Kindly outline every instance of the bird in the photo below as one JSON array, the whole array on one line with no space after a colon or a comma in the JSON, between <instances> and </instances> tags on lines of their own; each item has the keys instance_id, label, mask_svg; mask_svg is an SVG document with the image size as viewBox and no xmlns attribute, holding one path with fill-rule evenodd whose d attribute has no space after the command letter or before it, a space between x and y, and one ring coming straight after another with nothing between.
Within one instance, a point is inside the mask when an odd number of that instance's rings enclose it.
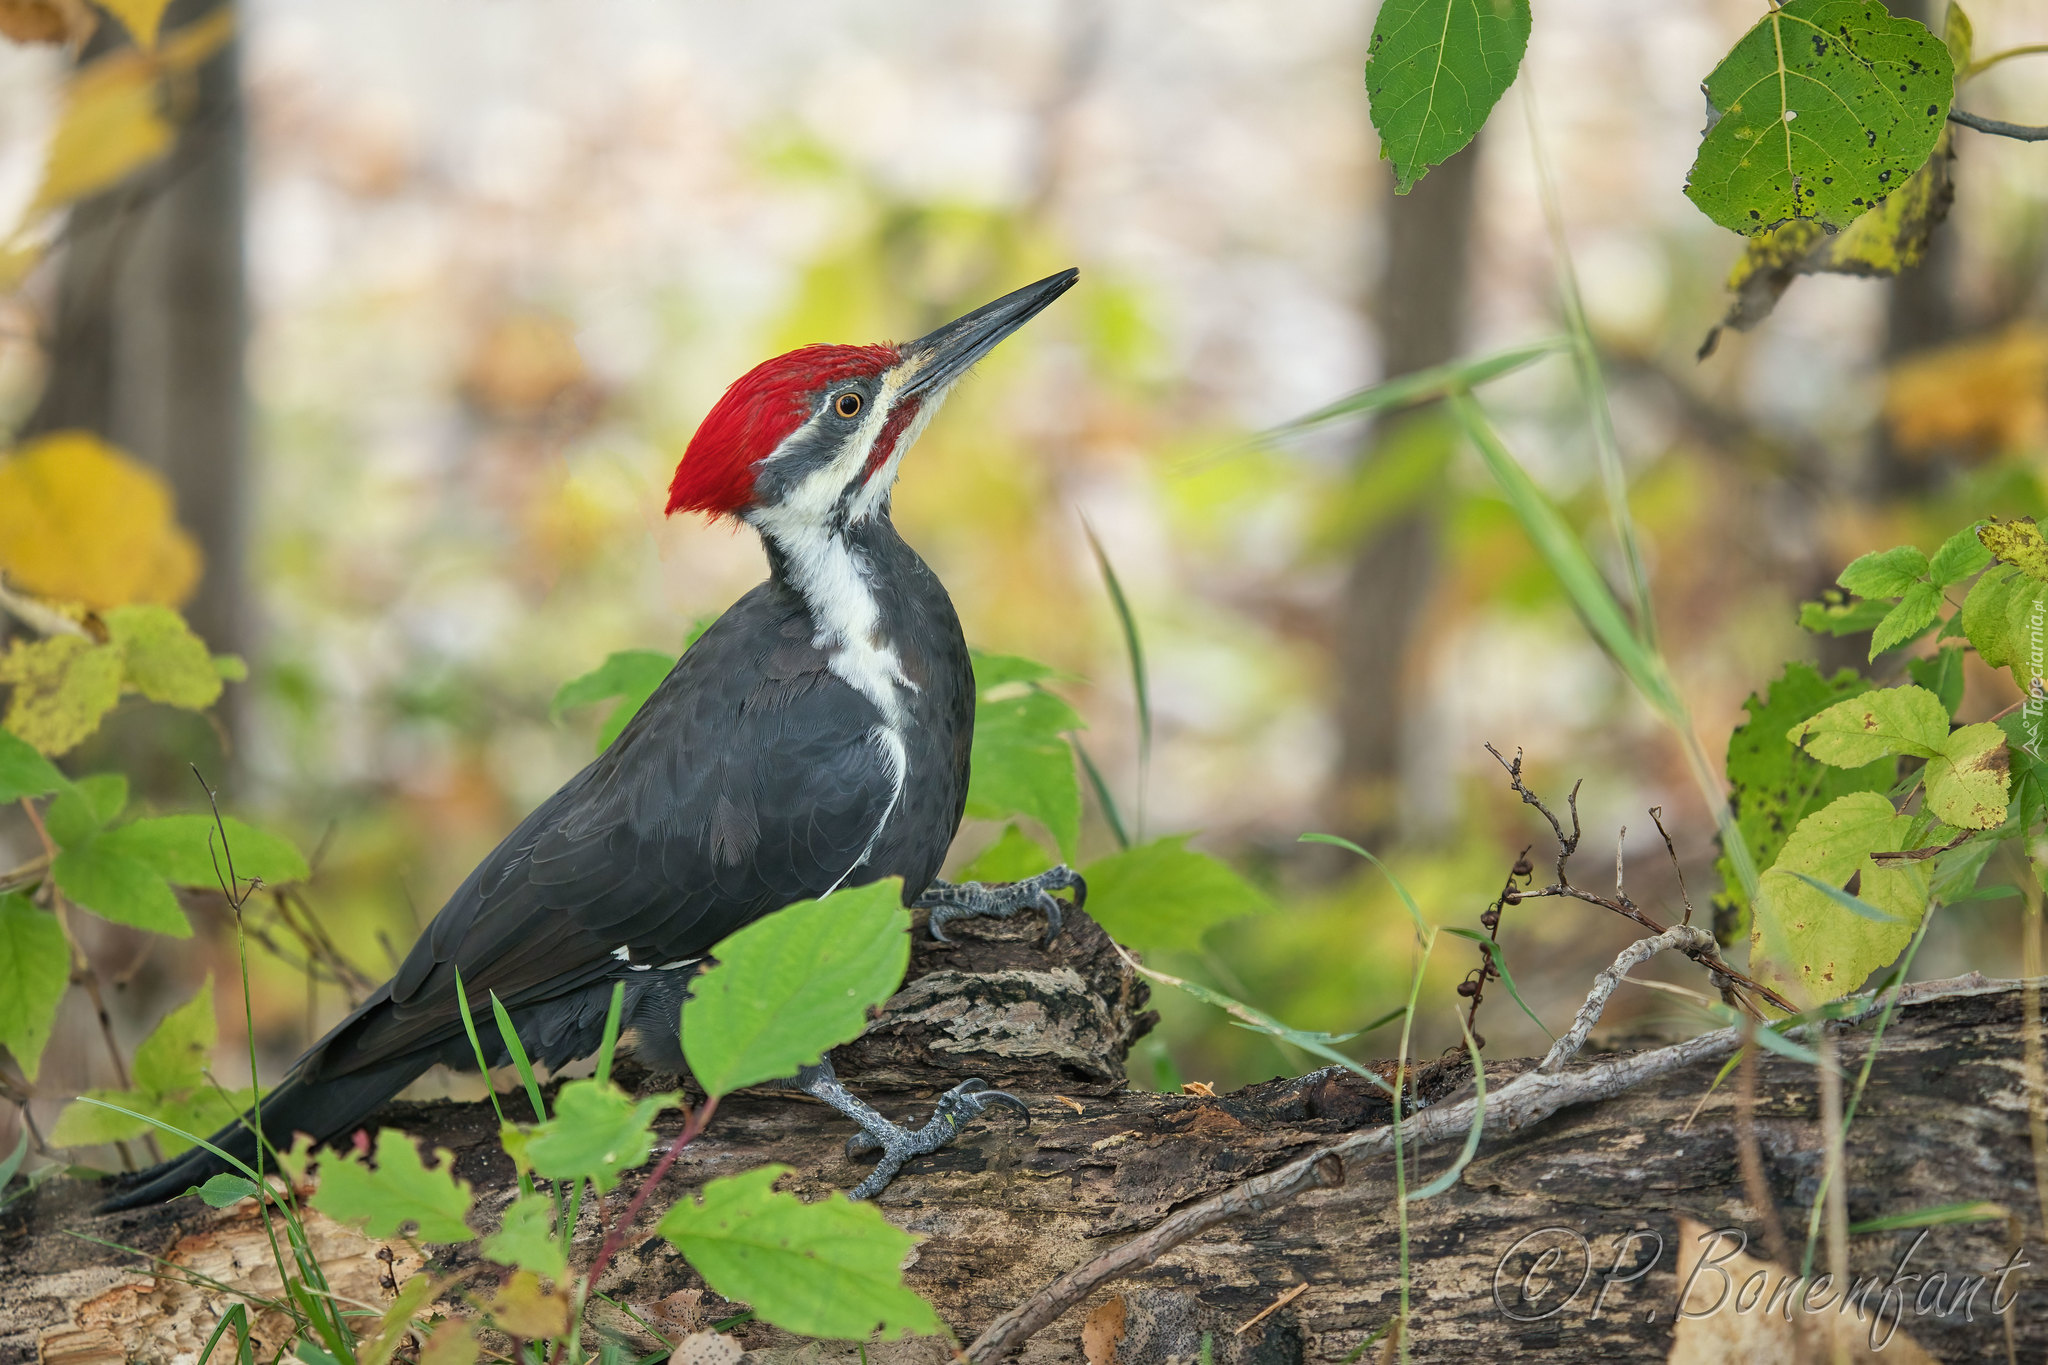
<instances>
[{"instance_id":1,"label":"bird","mask_svg":"<svg viewBox=\"0 0 2048 1365\"><path fill-rule=\"evenodd\" d=\"M1050 938L1059 931L1063 891L1085 904L1086 882L1065 864L1014 884L946 883L938 875L965 811L976 692L963 628L944 585L891 523L891 493L906 454L968 369L1077 282L1072 268L1011 292L905 344L809 345L756 365L727 389L692 435L669 486L666 514L696 513L752 528L765 548L769 575L702 632L607 749L528 815L461 883L412 946L394 976L302 1055L256 1110L213 1134L212 1145L252 1165L259 1139L283 1149L301 1132L324 1144L342 1139L433 1064L477 1068L457 994L502 1000L527 1054L555 1069L598 1051L614 984L624 982L622 1017L634 1051L655 1072L683 1072L680 1008L710 949L727 935L785 905L896 876L907 904L930 909L929 933L965 917L1044 913ZM1025 1106L975 1078L946 1091L921 1129L893 1124L845 1088L826 1055L789 1081L855 1121L848 1153L880 1149L877 1166L851 1193L872 1198L911 1157L936 1150L990 1105ZM102 1207L132 1208L176 1197L230 1166L197 1147L126 1180ZM486 1060L504 1065L505 1043L484 1038Z\"/></svg>"}]
</instances>

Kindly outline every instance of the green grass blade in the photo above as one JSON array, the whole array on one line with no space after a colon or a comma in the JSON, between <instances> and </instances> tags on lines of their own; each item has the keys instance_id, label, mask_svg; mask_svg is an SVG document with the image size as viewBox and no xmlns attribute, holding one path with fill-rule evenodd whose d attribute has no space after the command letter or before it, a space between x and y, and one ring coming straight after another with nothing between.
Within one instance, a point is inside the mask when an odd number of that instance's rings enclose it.
<instances>
[{"instance_id":1,"label":"green grass blade","mask_svg":"<svg viewBox=\"0 0 2048 1365\"><path fill-rule=\"evenodd\" d=\"M1852 1235L1896 1230L1950 1225L2008 1221L2012 1212L2002 1205L1983 1201L1973 1201L1936 1206L1904 1213L1883 1216L1853 1224L1848 1228Z\"/></svg>"},{"instance_id":2,"label":"green grass blade","mask_svg":"<svg viewBox=\"0 0 2048 1365\"><path fill-rule=\"evenodd\" d=\"M1153 737L1153 720L1149 697L1148 675L1139 630L1128 601L1113 567L1093 528L1084 518L1082 523L1119 621L1131 671L1139 724L1137 794L1132 831L1137 842L1144 842L1146 797Z\"/></svg>"},{"instance_id":3,"label":"green grass blade","mask_svg":"<svg viewBox=\"0 0 2048 1365\"><path fill-rule=\"evenodd\" d=\"M1124 824L1119 807L1102 773L1076 734L1068 737L1086 775L1114 839L1121 850L1129 850L1132 842Z\"/></svg>"},{"instance_id":4,"label":"green grass blade","mask_svg":"<svg viewBox=\"0 0 2048 1365\"><path fill-rule=\"evenodd\" d=\"M481 1047L480 1038L476 1028L464 981L458 967L456 974L458 1005L463 1024L481 1075L485 1081L487 1094L501 1129L506 1126L506 1120L497 1091L490 1081L490 1067ZM523 1169L518 1172L521 1194L530 1194L534 1191L531 1177Z\"/></svg>"},{"instance_id":5,"label":"green grass blade","mask_svg":"<svg viewBox=\"0 0 2048 1365\"><path fill-rule=\"evenodd\" d=\"M1475 1155L1483 1134L1486 1085L1484 1069L1476 1041L1461 1019L1461 1028L1473 1069L1475 1089L1474 1113L1465 1142L1458 1157L1450 1167L1427 1185L1409 1194L1407 1198L1410 1202L1432 1197L1450 1189Z\"/></svg>"},{"instance_id":6,"label":"green grass blade","mask_svg":"<svg viewBox=\"0 0 2048 1365\"><path fill-rule=\"evenodd\" d=\"M1865 919L1886 923L1903 923L1900 917L1871 904L1841 888L1802 872L1791 871L1790 875L1823 893L1838 905L1853 914Z\"/></svg>"},{"instance_id":7,"label":"green grass blade","mask_svg":"<svg viewBox=\"0 0 2048 1365\"><path fill-rule=\"evenodd\" d=\"M1559 335L1476 359L1455 361L1402 375L1366 388L1269 430L1227 453L1237 453L1285 436L1301 433L1330 423L1447 397L1490 381L1570 348L1570 339ZM1217 457L1200 457L1201 464Z\"/></svg>"},{"instance_id":8,"label":"green grass blade","mask_svg":"<svg viewBox=\"0 0 2048 1365\"><path fill-rule=\"evenodd\" d=\"M257 1171L204 1138L188 1132L158 1118L129 1109L93 1096L78 1095L75 1102L87 1104L106 1109L143 1122L158 1130L177 1137L191 1144L202 1148L230 1165L237 1171L261 1187L264 1183Z\"/></svg>"},{"instance_id":9,"label":"green grass blade","mask_svg":"<svg viewBox=\"0 0 2048 1365\"><path fill-rule=\"evenodd\" d=\"M624 981L617 981L614 985L607 1013L603 1036L597 1062L595 1078L601 1086L609 1083L613 1060L620 1031L623 1002Z\"/></svg>"},{"instance_id":10,"label":"green grass blade","mask_svg":"<svg viewBox=\"0 0 2048 1365\"><path fill-rule=\"evenodd\" d=\"M1487 955L1513 1000L1539 1029L1554 1042L1555 1036L1522 998L1508 968L1504 949L1494 940L1475 931L1445 925L1445 931L1479 944Z\"/></svg>"},{"instance_id":11,"label":"green grass blade","mask_svg":"<svg viewBox=\"0 0 2048 1365\"><path fill-rule=\"evenodd\" d=\"M491 992L491 1001L495 1021L534 1111L536 1122L546 1122L548 1118L544 1097L535 1072L509 1013L496 994Z\"/></svg>"},{"instance_id":12,"label":"green grass blade","mask_svg":"<svg viewBox=\"0 0 2048 1365\"><path fill-rule=\"evenodd\" d=\"M1299 836L1298 842L1325 844L1345 849L1368 860L1385 875L1408 911L1419 935L1426 938L1431 936L1433 931L1425 919L1416 902L1405 886L1387 865L1374 854L1353 842L1340 836L1311 832Z\"/></svg>"}]
</instances>

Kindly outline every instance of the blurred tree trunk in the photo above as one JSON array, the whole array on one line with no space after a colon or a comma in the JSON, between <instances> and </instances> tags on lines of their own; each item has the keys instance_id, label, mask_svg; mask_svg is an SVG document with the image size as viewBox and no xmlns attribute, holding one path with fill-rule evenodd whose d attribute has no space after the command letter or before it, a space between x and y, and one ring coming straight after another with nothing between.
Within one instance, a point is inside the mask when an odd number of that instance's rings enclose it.
<instances>
[{"instance_id":1,"label":"blurred tree trunk","mask_svg":"<svg viewBox=\"0 0 2048 1365\"><path fill-rule=\"evenodd\" d=\"M1354 552L1337 623L1339 762L1334 817L1345 832L1366 842L1383 836L1397 825L1404 732L1413 710L1404 684L1419 625L1441 565L1439 509L1424 499L1380 522ZM1407 196L1388 194L1384 215L1384 250L1374 303L1385 378L1448 362L1464 347L1478 156L1477 140L1424 177ZM1376 427L1360 454L1369 460L1386 433Z\"/></svg>"},{"instance_id":2,"label":"blurred tree trunk","mask_svg":"<svg viewBox=\"0 0 2048 1365\"><path fill-rule=\"evenodd\" d=\"M181 128L175 150L157 166L74 209L65 236L57 301L47 341L49 381L21 436L77 427L96 432L163 472L173 488L179 519L198 539L205 556L205 573L186 611L195 629L217 651L245 650L246 401L243 356L247 312L243 271L244 131L237 42L233 39L201 66L173 114ZM233 0L176 0L164 18L166 32L188 24ZM126 41L117 24L104 21L81 61ZM223 718L232 726L235 688L222 701Z\"/></svg>"}]
</instances>

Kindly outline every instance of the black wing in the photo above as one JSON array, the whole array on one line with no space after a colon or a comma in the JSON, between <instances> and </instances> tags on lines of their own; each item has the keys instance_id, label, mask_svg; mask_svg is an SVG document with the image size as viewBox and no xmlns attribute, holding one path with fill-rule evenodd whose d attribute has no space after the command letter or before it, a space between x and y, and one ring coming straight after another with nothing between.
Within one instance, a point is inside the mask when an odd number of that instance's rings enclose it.
<instances>
[{"instance_id":1,"label":"black wing","mask_svg":"<svg viewBox=\"0 0 2048 1365\"><path fill-rule=\"evenodd\" d=\"M308 1074L340 1075L445 1042L461 1031L454 995L457 969L474 1003L493 991L513 1010L573 992L623 970L616 950L626 949L632 963L657 965L698 956L738 927L793 901L821 895L850 878L897 797L900 772L879 741L880 711L829 670L825 653L812 646L810 617L790 594L763 583L701 636L611 747L537 809L472 872L417 942L388 988L388 1006L364 1011L329 1038Z\"/></svg>"}]
</instances>

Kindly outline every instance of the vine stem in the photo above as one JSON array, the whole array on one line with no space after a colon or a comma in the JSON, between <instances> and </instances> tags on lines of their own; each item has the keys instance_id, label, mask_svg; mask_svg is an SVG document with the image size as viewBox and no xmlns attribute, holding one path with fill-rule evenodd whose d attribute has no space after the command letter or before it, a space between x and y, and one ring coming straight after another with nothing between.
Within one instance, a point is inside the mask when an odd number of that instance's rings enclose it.
<instances>
[{"instance_id":1,"label":"vine stem","mask_svg":"<svg viewBox=\"0 0 2048 1365\"><path fill-rule=\"evenodd\" d=\"M655 1168L640 1185L633 1198L617 1219L613 1220L598 1254L593 1261L586 1280L586 1293L593 1292L604 1269L623 1244L625 1237L649 1199L687 1145L703 1132L715 1113L719 1096L709 1096L696 1110L685 1109L685 1123Z\"/></svg>"}]
</instances>

